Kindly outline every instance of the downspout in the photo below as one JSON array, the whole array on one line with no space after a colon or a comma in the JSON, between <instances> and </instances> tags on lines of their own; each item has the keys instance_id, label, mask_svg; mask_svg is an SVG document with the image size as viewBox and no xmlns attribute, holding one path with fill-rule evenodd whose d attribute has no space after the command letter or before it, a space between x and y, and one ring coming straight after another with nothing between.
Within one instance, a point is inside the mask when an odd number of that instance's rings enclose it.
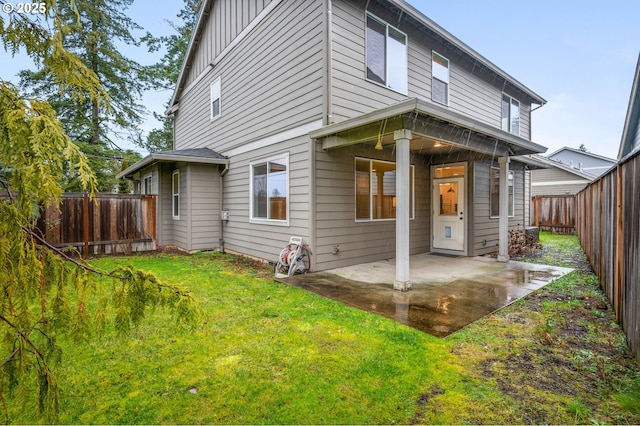
<instances>
[{"instance_id":1,"label":"downspout","mask_svg":"<svg viewBox=\"0 0 640 426\"><path fill-rule=\"evenodd\" d=\"M223 178L229 170L229 165L230 164L226 163L223 170L220 172L219 187L219 212L220 216L219 221L219 250L221 253L225 253L224 230L224 220L222 216L223 208L224 197L223 186Z\"/></svg>"}]
</instances>

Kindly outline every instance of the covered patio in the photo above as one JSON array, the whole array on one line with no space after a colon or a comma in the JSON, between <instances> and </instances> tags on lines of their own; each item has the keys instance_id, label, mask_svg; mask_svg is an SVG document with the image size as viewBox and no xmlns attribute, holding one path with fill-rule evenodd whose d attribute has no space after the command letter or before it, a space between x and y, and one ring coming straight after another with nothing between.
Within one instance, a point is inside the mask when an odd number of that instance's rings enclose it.
<instances>
[{"instance_id":1,"label":"covered patio","mask_svg":"<svg viewBox=\"0 0 640 426\"><path fill-rule=\"evenodd\" d=\"M509 194L510 161L512 157L544 152L546 148L529 140L442 106L416 98L411 99L350 119L328 125L309 134L325 151L340 151L357 145L375 147L376 150L392 152L395 159L393 203L395 226L395 273L392 279L394 289L404 292L411 289L416 280L412 275L410 223L412 219L411 158L416 155L424 157L447 157L452 165L460 158L467 164L469 158L494 160L499 166L499 213L492 216L500 220L494 235L498 235L498 260L504 262L509 260L507 243L509 226L508 198ZM449 222L434 222L437 214L425 213L431 216L431 235L419 237L432 239L441 245L431 244L430 251L438 251L461 255L472 255L470 248L473 225L469 213L476 201L458 191L463 201L451 203L451 212L447 212ZM448 238L455 238L456 234L462 236L460 246L447 247L441 242ZM435 198L428 211L439 211ZM482 203L488 204L488 183ZM473 181L468 177L464 177L460 184ZM431 180L442 177L432 172ZM467 209L457 208L467 202ZM449 193L455 191L449 186Z\"/></svg>"},{"instance_id":2,"label":"covered patio","mask_svg":"<svg viewBox=\"0 0 640 426\"><path fill-rule=\"evenodd\" d=\"M363 264L315 273L298 275L278 280L284 283L304 289L333 300L388 318L438 337L445 337L473 322L506 306L572 271L573 269L511 261L506 264L488 256L470 257L454 257L430 253L411 256L409 273L412 279L412 289L408 292L395 292L393 283L396 272L396 263L394 259Z\"/></svg>"}]
</instances>

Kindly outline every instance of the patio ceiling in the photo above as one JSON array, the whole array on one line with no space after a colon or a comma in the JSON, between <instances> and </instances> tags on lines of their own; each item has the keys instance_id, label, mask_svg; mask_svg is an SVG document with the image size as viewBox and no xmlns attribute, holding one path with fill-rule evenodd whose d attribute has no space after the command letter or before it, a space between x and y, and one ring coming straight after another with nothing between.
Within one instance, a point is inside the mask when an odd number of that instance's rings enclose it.
<instances>
[{"instance_id":1,"label":"patio ceiling","mask_svg":"<svg viewBox=\"0 0 640 426\"><path fill-rule=\"evenodd\" d=\"M411 151L427 154L449 153L459 150L472 151L494 156L508 157L545 152L545 147L441 106L412 97L406 101L337 123L326 126L310 133L310 137L322 141L322 148L329 150L364 143L380 143L384 146L395 144L393 132L402 129L410 129L413 135L410 145Z\"/></svg>"}]
</instances>

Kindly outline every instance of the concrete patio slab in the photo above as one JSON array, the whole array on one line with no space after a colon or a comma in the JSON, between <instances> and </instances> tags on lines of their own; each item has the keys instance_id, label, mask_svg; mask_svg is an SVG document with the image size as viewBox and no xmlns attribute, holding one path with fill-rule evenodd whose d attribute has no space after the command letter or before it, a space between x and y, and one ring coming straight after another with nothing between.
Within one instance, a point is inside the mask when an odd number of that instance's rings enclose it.
<instances>
[{"instance_id":1,"label":"concrete patio slab","mask_svg":"<svg viewBox=\"0 0 640 426\"><path fill-rule=\"evenodd\" d=\"M284 278L280 281L363 310L387 317L435 336L444 337L489 314L506 306L568 273L574 269L511 261L507 263L501 263L490 257L452 257L429 253L412 256L410 262L411 290L406 292L394 291L395 263L393 259Z\"/></svg>"}]
</instances>

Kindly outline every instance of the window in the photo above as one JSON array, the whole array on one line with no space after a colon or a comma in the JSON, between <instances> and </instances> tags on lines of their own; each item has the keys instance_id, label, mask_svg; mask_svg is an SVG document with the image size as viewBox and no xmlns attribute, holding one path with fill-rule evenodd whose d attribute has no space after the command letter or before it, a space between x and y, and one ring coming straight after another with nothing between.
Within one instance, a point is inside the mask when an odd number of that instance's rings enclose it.
<instances>
[{"instance_id":1,"label":"window","mask_svg":"<svg viewBox=\"0 0 640 426\"><path fill-rule=\"evenodd\" d=\"M220 116L221 112L221 82L220 78L216 79L211 85L210 91L211 101L211 120L212 120Z\"/></svg>"},{"instance_id":2,"label":"window","mask_svg":"<svg viewBox=\"0 0 640 426\"><path fill-rule=\"evenodd\" d=\"M142 193L145 194L152 194L152 175L148 175L143 178L142 189Z\"/></svg>"},{"instance_id":3,"label":"window","mask_svg":"<svg viewBox=\"0 0 640 426\"><path fill-rule=\"evenodd\" d=\"M519 101L503 93L502 98L502 129L508 132L519 136L520 132L520 105Z\"/></svg>"},{"instance_id":4,"label":"window","mask_svg":"<svg viewBox=\"0 0 640 426\"><path fill-rule=\"evenodd\" d=\"M499 207L499 198L500 173L498 168L491 168L490 185L491 189L490 196L490 217L499 217L500 212ZM513 171L509 171L508 178L508 217L514 217L514 176Z\"/></svg>"},{"instance_id":5,"label":"window","mask_svg":"<svg viewBox=\"0 0 640 426\"><path fill-rule=\"evenodd\" d=\"M180 196L179 192L180 180L180 174L179 170L175 170L172 175L172 214L174 219L179 219L180 213Z\"/></svg>"},{"instance_id":6,"label":"window","mask_svg":"<svg viewBox=\"0 0 640 426\"><path fill-rule=\"evenodd\" d=\"M366 49L367 79L404 94L407 92L407 36L395 28L376 18L371 15L367 14L366 21Z\"/></svg>"},{"instance_id":7,"label":"window","mask_svg":"<svg viewBox=\"0 0 640 426\"><path fill-rule=\"evenodd\" d=\"M355 171L356 221L395 219L396 215L396 167L395 163L356 158ZM410 166L410 218L414 219L414 166Z\"/></svg>"},{"instance_id":8,"label":"window","mask_svg":"<svg viewBox=\"0 0 640 426\"><path fill-rule=\"evenodd\" d=\"M449 60L436 52L432 50L432 100L441 104L448 105L449 99Z\"/></svg>"},{"instance_id":9,"label":"window","mask_svg":"<svg viewBox=\"0 0 640 426\"><path fill-rule=\"evenodd\" d=\"M288 217L288 154L263 161L250 163L251 195L250 203L251 205L251 219L256 220L281 221L287 221Z\"/></svg>"}]
</instances>

